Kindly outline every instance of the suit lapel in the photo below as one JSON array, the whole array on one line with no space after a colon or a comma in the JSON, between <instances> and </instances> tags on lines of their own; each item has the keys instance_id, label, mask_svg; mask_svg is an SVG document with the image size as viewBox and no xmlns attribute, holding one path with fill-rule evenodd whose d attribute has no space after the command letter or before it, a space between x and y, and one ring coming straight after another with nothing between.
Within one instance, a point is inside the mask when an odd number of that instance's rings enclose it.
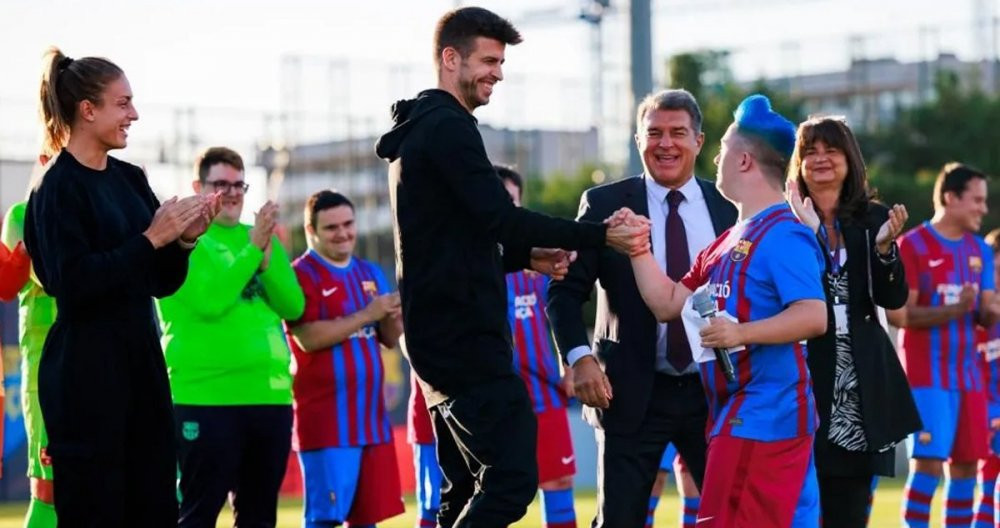
<instances>
[{"instance_id":1,"label":"suit lapel","mask_svg":"<svg viewBox=\"0 0 1000 528\"><path fill-rule=\"evenodd\" d=\"M623 201L623 206L628 207L637 214L648 217L649 213L645 183L644 178L640 175L633 177L633 181L626 194Z\"/></svg>"},{"instance_id":2,"label":"suit lapel","mask_svg":"<svg viewBox=\"0 0 1000 528\"><path fill-rule=\"evenodd\" d=\"M696 177L696 181L702 190L713 226L714 231L716 236L720 236L723 232L731 227L735 221L735 215L729 213L727 206L732 207L721 195L715 187L714 183Z\"/></svg>"}]
</instances>

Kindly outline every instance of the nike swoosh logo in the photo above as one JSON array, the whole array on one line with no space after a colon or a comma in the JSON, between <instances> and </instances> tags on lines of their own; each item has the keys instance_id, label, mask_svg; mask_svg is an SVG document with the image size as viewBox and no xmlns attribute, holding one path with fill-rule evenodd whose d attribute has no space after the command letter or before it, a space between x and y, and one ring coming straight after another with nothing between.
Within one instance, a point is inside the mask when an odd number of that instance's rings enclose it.
<instances>
[{"instance_id":1,"label":"nike swoosh logo","mask_svg":"<svg viewBox=\"0 0 1000 528\"><path fill-rule=\"evenodd\" d=\"M713 519L716 517L714 516L709 516L711 517L707 517L697 518L695 524L699 524Z\"/></svg>"},{"instance_id":2,"label":"nike swoosh logo","mask_svg":"<svg viewBox=\"0 0 1000 528\"><path fill-rule=\"evenodd\" d=\"M575 458L575 455L572 455L568 457L561 457L561 461L563 465L567 465L571 463L572 463Z\"/></svg>"},{"instance_id":3,"label":"nike swoosh logo","mask_svg":"<svg viewBox=\"0 0 1000 528\"><path fill-rule=\"evenodd\" d=\"M322 289L322 293L323 297L327 297L334 293L339 288L335 287L334 287L328 290L326 289Z\"/></svg>"},{"instance_id":4,"label":"nike swoosh logo","mask_svg":"<svg viewBox=\"0 0 1000 528\"><path fill-rule=\"evenodd\" d=\"M941 259L931 260L928 262L929 266L933 268L939 266L944 263L944 259L943 258Z\"/></svg>"}]
</instances>

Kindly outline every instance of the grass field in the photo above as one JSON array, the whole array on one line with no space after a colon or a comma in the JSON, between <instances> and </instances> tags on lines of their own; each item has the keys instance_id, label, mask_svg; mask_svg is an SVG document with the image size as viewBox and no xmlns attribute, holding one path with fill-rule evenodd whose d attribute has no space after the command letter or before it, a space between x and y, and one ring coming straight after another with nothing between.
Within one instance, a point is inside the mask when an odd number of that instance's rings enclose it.
<instances>
[{"instance_id":1,"label":"grass field","mask_svg":"<svg viewBox=\"0 0 1000 528\"><path fill-rule=\"evenodd\" d=\"M881 482L876 498L870 526L874 528L894 528L900 526L899 513L903 483L901 479L888 479ZM656 526L663 528L678 526L677 518L678 504L676 493L672 489L664 494L656 514ZM576 504L579 527L589 526L589 521L595 512L596 504L593 491L580 490L577 494ZM0 528L21 528L23 515L26 507L25 503L10 503L0 505ZM278 528L297 528L301 526L301 504L293 501L282 502L279 513ZM408 500L405 514L379 524L379 528L412 528L414 524L414 511L412 502ZM532 504L527 515L515 526L527 528L541 528L538 500ZM940 527L941 495L939 487L932 510L933 527ZM231 526L232 522L228 512L224 512L221 518L218 527Z\"/></svg>"}]
</instances>

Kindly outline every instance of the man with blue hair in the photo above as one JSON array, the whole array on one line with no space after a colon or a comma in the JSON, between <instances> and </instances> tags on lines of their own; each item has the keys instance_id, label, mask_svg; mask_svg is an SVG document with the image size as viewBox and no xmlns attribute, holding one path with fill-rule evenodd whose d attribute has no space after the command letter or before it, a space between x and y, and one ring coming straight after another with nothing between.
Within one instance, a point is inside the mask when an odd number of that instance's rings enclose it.
<instances>
[{"instance_id":1,"label":"man with blue hair","mask_svg":"<svg viewBox=\"0 0 1000 528\"><path fill-rule=\"evenodd\" d=\"M724 136L718 157L717 188L739 209L739 221L697 256L689 272L677 283L662 273L649 251L632 253L631 260L640 294L658 320L663 321L682 315L691 335L700 325L700 347L694 347L709 405L707 465L696 526L700 527L814 528L819 525L819 494L811 451L817 418L806 361L805 339L824 333L827 324L825 298L820 279L823 256L813 233L798 222L783 196L785 173L795 141L795 125L772 110L768 98L756 94L743 101L734 114L735 120ZM692 310L688 298L695 292L709 295L719 315L706 322ZM711 349L728 352L735 369L735 381L727 381ZM624 209L615 214L610 223L640 223L646 220Z\"/></svg>"}]
</instances>

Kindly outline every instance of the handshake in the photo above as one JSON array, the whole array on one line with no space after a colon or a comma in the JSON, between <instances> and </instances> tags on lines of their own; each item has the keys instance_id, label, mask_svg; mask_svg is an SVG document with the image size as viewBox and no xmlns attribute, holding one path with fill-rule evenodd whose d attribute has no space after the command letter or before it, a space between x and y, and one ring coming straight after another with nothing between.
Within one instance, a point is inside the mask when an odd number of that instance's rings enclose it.
<instances>
[{"instance_id":1,"label":"handshake","mask_svg":"<svg viewBox=\"0 0 1000 528\"><path fill-rule=\"evenodd\" d=\"M649 218L636 214L628 208L621 208L603 222L607 225L606 244L619 252L631 257L640 256L650 251L650 243L649 236L651 225ZM554 280L560 280L566 277L570 264L577 258L577 252L560 249L540 248L534 248L531 252L531 269L547 275Z\"/></svg>"},{"instance_id":2,"label":"handshake","mask_svg":"<svg viewBox=\"0 0 1000 528\"><path fill-rule=\"evenodd\" d=\"M644 216L638 215L628 208L624 207L615 212L603 222L608 226L606 238L607 245L630 257L640 256L650 251L650 241L649 236L651 228L651 221Z\"/></svg>"}]
</instances>

